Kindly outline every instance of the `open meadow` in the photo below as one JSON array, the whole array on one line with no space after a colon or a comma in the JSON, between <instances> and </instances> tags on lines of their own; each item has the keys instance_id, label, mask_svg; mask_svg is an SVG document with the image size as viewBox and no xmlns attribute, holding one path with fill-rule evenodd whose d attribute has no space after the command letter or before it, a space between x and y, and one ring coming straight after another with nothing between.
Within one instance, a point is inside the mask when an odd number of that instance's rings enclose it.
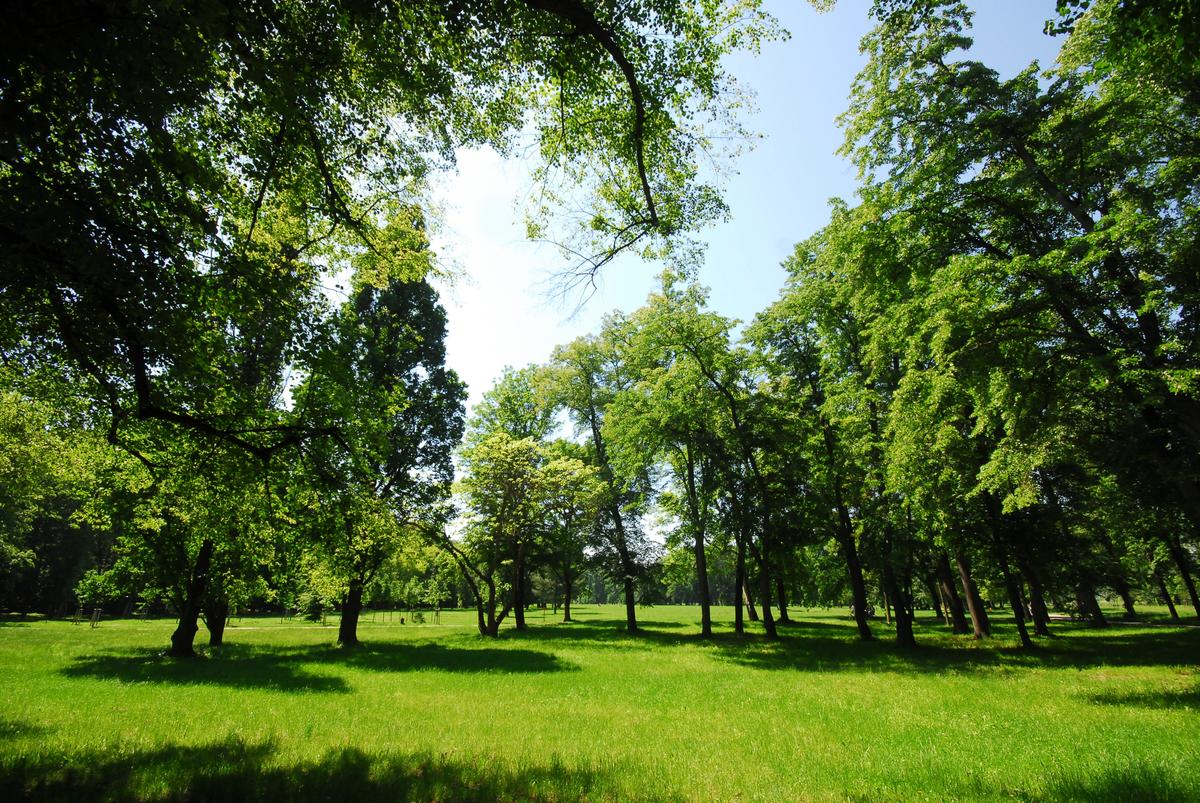
<instances>
[{"instance_id":1,"label":"open meadow","mask_svg":"<svg viewBox=\"0 0 1200 803\"><path fill-rule=\"evenodd\" d=\"M1010 621L986 644L948 635L928 617L919 618L920 649L905 652L888 642L857 643L852 623L839 611L802 611L777 644L731 634L731 610L721 609L716 638L700 641L695 607L650 607L639 610L647 632L629 638L618 607L578 606L573 625L533 610L526 633L505 630L499 640L481 639L468 612L443 612L438 623L414 624L369 614L359 629L365 645L351 651L333 646L336 627L269 618L235 620L223 648L185 662L160 657L174 623L166 620L105 621L97 628L60 621L4 621L0 634L0 799L82 800L639 799L725 800L890 799L1200 800L1200 628L1118 625L1099 631L1059 623L1056 637L1027 652L1017 648Z\"/></svg>"}]
</instances>

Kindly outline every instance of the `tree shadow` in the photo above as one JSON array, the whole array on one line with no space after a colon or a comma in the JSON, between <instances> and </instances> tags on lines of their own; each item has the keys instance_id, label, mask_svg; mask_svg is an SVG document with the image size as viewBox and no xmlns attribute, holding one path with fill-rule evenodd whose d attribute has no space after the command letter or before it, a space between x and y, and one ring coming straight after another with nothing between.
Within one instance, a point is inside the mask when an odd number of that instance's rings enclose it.
<instances>
[{"instance_id":1,"label":"tree shadow","mask_svg":"<svg viewBox=\"0 0 1200 803\"><path fill-rule=\"evenodd\" d=\"M473 647L460 648L432 642L418 643L372 642L350 649L331 647L308 648L295 651L294 655L301 660L326 664L339 664L372 671L399 672L429 669L446 672L479 673L540 673L578 670L578 666L548 652L515 648Z\"/></svg>"},{"instance_id":2,"label":"tree shadow","mask_svg":"<svg viewBox=\"0 0 1200 803\"><path fill-rule=\"evenodd\" d=\"M285 651L259 648L226 651L224 647L219 654L209 657L181 660L158 655L149 655L140 650L108 651L76 658L73 663L59 670L62 675L74 678L115 679L128 683L159 683L183 685L217 685L238 688L254 688L298 692L349 693L351 688L343 678L312 673L287 656Z\"/></svg>"},{"instance_id":3,"label":"tree shadow","mask_svg":"<svg viewBox=\"0 0 1200 803\"><path fill-rule=\"evenodd\" d=\"M1126 691L1108 691L1090 695L1086 699L1090 702L1101 705L1123 706L1158 709L1180 709L1185 708L1200 709L1200 685L1194 685L1190 688Z\"/></svg>"},{"instance_id":4,"label":"tree shadow","mask_svg":"<svg viewBox=\"0 0 1200 803\"><path fill-rule=\"evenodd\" d=\"M272 742L252 743L230 740L201 746L169 745L156 749L115 755L99 752L77 753L66 758L34 755L6 759L0 770L0 799L62 801L93 800L206 801L278 800L301 801L355 800L453 800L457 801L614 799L629 797L608 774L594 770L569 768L557 763L509 768L487 760L459 760L427 753L367 753L355 748L332 750L315 760L284 766L273 760L276 749ZM648 795L641 799L666 799Z\"/></svg>"},{"instance_id":5,"label":"tree shadow","mask_svg":"<svg viewBox=\"0 0 1200 803\"><path fill-rule=\"evenodd\" d=\"M1134 801L1141 803L1173 803L1196 800L1198 791L1194 779L1188 779L1180 773L1144 764L1118 766L1108 766L1080 775L1058 779L1050 784L1044 795L1038 795L1038 799L1069 801L1089 801L1119 803Z\"/></svg>"},{"instance_id":6,"label":"tree shadow","mask_svg":"<svg viewBox=\"0 0 1200 803\"><path fill-rule=\"evenodd\" d=\"M295 692L350 693L351 686L342 676L310 671L319 667L343 666L378 672L405 672L419 670L477 673L539 673L574 670L578 667L547 652L512 648L457 648L435 643L418 644L379 642L348 649L327 645L300 647L281 647L250 645L226 645L206 657L192 660L177 660L133 650L113 651L80 657L59 672L69 677L114 678L126 682L221 685L238 688L261 688Z\"/></svg>"},{"instance_id":7,"label":"tree shadow","mask_svg":"<svg viewBox=\"0 0 1200 803\"><path fill-rule=\"evenodd\" d=\"M49 729L43 726L7 718L0 718L0 740L9 740L43 736L49 733Z\"/></svg>"}]
</instances>

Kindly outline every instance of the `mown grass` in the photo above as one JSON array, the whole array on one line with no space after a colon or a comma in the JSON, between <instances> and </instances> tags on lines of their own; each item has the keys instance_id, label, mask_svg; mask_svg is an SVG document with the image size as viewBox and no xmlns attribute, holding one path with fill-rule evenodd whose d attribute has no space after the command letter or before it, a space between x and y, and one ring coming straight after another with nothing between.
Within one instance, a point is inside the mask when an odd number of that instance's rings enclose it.
<instances>
[{"instance_id":1,"label":"mown grass","mask_svg":"<svg viewBox=\"0 0 1200 803\"><path fill-rule=\"evenodd\" d=\"M442 613L441 624L363 623L364 648L346 651L333 646L336 628L267 618L241 621L227 631L227 646L198 660L179 662L160 657L173 623L166 621L107 621L95 629L60 621L0 622L0 799L122 800L609 799L756 800L863 799L1200 800L1200 628L1123 625L1100 631L1059 624L1057 637L1023 653L1002 619L997 638L982 644L948 634L927 616L918 629L922 647L905 653L887 642L860 643L842 612L803 610L778 643L733 636L725 609L715 639L699 640L696 608L642 608L644 635L625 636L618 607L580 606L574 625L531 611L529 632L481 640L465 612Z\"/></svg>"}]
</instances>

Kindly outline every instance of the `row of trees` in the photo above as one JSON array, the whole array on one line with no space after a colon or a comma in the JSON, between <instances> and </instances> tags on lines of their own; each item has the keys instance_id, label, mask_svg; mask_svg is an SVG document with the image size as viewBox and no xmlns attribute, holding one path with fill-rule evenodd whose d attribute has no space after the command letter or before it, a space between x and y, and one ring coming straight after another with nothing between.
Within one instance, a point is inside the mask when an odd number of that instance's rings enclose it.
<instances>
[{"instance_id":1,"label":"row of trees","mask_svg":"<svg viewBox=\"0 0 1200 803\"><path fill-rule=\"evenodd\" d=\"M1135 5L1100 3L1061 22L1071 32L1056 68L1042 73L1036 63L1009 80L965 56L970 14L961 3L880 4L847 114L845 154L860 168L859 204L835 203L830 225L796 247L783 296L734 339L735 323L707 310L705 292L671 271L643 309L608 319L600 333L557 350L549 365L505 377L492 405L540 382L539 421L566 410L589 477L575 484L593 511L592 524L575 530L626 584L627 626L636 630L635 591L645 518L653 506L668 523L667 545L691 552L704 632L711 633L708 549L733 550L738 588L756 596L768 636L800 588L826 582L819 569L837 554L845 575L818 598L851 601L861 637L871 638L867 588L876 583L895 610L897 640L911 646L915 589L945 612L956 632L989 633L985 596L1007 600L1023 642L1048 633L1050 607L1070 607L1097 626L1105 624L1096 593L1112 592L1133 616L1136 592L1172 602L1177 587L1200 616L1194 573L1200 529L1200 356L1196 158L1200 153L1197 66L1172 56L1193 31L1188 22ZM519 611L526 545L539 525L489 528L491 549L511 554L512 596ZM497 429L534 447L547 433L494 414L475 423L480 437ZM486 467L467 459L468 488L495 487Z\"/></svg>"}]
</instances>

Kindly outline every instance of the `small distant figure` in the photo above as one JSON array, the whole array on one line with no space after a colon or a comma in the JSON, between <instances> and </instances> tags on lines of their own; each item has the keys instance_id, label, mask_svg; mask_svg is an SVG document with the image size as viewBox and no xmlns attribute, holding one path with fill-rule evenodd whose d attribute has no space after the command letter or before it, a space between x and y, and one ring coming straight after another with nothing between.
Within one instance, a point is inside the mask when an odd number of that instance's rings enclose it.
<instances>
[{"instance_id":1,"label":"small distant figure","mask_svg":"<svg viewBox=\"0 0 1200 803\"><path fill-rule=\"evenodd\" d=\"M868 603L864 609L865 618L870 619L874 617L875 611L872 605ZM856 609L854 604L849 605L849 611L852 618L856 618Z\"/></svg>"}]
</instances>

